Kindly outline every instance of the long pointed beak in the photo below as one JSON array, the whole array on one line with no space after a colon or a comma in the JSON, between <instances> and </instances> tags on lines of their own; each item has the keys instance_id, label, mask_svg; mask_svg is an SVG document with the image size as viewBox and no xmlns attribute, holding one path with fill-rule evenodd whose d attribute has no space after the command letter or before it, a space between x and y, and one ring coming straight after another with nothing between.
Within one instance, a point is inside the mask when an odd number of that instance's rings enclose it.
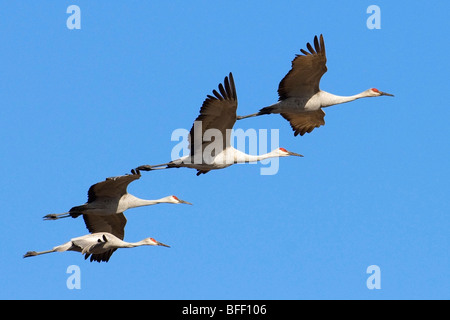
<instances>
[{"instance_id":1,"label":"long pointed beak","mask_svg":"<svg viewBox=\"0 0 450 320\"><path fill-rule=\"evenodd\" d=\"M292 156L305 157L302 155L297 153L291 152L289 150L288 154Z\"/></svg>"},{"instance_id":2,"label":"long pointed beak","mask_svg":"<svg viewBox=\"0 0 450 320\"><path fill-rule=\"evenodd\" d=\"M182 200L180 200L180 203L188 204L189 205L194 205L192 203Z\"/></svg>"},{"instance_id":3,"label":"long pointed beak","mask_svg":"<svg viewBox=\"0 0 450 320\"><path fill-rule=\"evenodd\" d=\"M384 92L380 92L382 96L389 96L394 97L394 95L389 93Z\"/></svg>"},{"instance_id":4,"label":"long pointed beak","mask_svg":"<svg viewBox=\"0 0 450 320\"><path fill-rule=\"evenodd\" d=\"M158 247L159 246L162 246L170 248L170 246L160 242L157 242Z\"/></svg>"}]
</instances>

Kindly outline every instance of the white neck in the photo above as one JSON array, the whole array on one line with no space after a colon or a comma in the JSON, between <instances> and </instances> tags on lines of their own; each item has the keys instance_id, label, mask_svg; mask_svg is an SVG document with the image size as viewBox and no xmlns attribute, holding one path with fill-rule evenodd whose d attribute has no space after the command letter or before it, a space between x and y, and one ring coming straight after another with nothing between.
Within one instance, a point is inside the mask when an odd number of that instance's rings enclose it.
<instances>
[{"instance_id":1,"label":"white neck","mask_svg":"<svg viewBox=\"0 0 450 320\"><path fill-rule=\"evenodd\" d=\"M151 243L149 243L148 239L144 239L140 241L136 242L127 242L115 237L110 238L107 234L107 241L102 243L104 245L104 249L121 248L132 248L145 245L151 245Z\"/></svg>"},{"instance_id":2,"label":"white neck","mask_svg":"<svg viewBox=\"0 0 450 320\"><path fill-rule=\"evenodd\" d=\"M136 242L125 242L124 241L123 248L132 248L145 245L148 245L148 243L147 243L143 240Z\"/></svg>"},{"instance_id":3,"label":"white neck","mask_svg":"<svg viewBox=\"0 0 450 320\"><path fill-rule=\"evenodd\" d=\"M141 199L131 195L129 195L129 201L128 199L129 208L134 208L138 207L147 206L153 205L161 203L168 203L172 201L169 201L169 197L165 197L160 199L154 200L149 200Z\"/></svg>"},{"instance_id":4,"label":"white neck","mask_svg":"<svg viewBox=\"0 0 450 320\"><path fill-rule=\"evenodd\" d=\"M365 91L363 92L355 95L349 96L340 96L336 95L323 91L320 92L320 97L321 107L328 107L334 105L350 102L361 98L367 97L369 96L365 94L367 92Z\"/></svg>"},{"instance_id":5,"label":"white neck","mask_svg":"<svg viewBox=\"0 0 450 320\"><path fill-rule=\"evenodd\" d=\"M234 159L235 163L244 163L261 161L262 160L275 157L279 157L278 152L277 154L275 149L274 151L264 154L260 155L250 155L242 152L236 149L235 150L235 157Z\"/></svg>"}]
</instances>

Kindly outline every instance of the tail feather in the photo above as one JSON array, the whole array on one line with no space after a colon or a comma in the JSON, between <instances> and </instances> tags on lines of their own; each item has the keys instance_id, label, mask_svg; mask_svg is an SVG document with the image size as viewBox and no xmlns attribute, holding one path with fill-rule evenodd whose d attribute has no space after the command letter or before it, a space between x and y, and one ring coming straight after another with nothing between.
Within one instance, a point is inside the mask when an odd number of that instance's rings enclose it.
<instances>
[{"instance_id":1,"label":"tail feather","mask_svg":"<svg viewBox=\"0 0 450 320\"><path fill-rule=\"evenodd\" d=\"M259 110L258 115L264 115L273 113L273 112L275 108L272 106L267 106L269 107L265 107Z\"/></svg>"},{"instance_id":2,"label":"tail feather","mask_svg":"<svg viewBox=\"0 0 450 320\"><path fill-rule=\"evenodd\" d=\"M252 114L244 116L237 116L237 120L240 120L252 117L269 114L274 113L272 112L276 109L272 106L267 106L269 107L265 107L259 110L259 112Z\"/></svg>"},{"instance_id":3,"label":"tail feather","mask_svg":"<svg viewBox=\"0 0 450 320\"><path fill-rule=\"evenodd\" d=\"M71 208L69 211L69 213L72 218L76 218L83 214L83 213L86 209L86 204L84 205L76 206Z\"/></svg>"}]
</instances>

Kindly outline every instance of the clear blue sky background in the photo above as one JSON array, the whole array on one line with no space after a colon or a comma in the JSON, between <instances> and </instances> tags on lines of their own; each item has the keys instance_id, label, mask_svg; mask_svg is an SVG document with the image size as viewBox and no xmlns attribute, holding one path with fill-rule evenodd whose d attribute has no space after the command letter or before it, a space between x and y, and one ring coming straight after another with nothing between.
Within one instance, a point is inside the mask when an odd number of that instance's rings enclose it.
<instances>
[{"instance_id":1,"label":"clear blue sky background","mask_svg":"<svg viewBox=\"0 0 450 320\"><path fill-rule=\"evenodd\" d=\"M2 204L0 278L0 298L12 299L426 299L449 299L449 170L448 31L449 2L397 1L232 1L73 1L2 1L0 5L0 58L2 62L0 82L1 200ZM129 191L139 197L153 199L173 194L195 205L162 205L129 210L125 240L136 241L149 236L171 245L171 249L148 247L118 250L107 264L90 263L72 252L22 259L27 250L45 250L87 233L82 218L43 222L44 214L63 212L86 201L88 187L108 177L125 174L134 166L167 162L176 143L169 140L174 128L190 128L206 95L232 70L239 99L238 114L249 114L276 101L278 83L287 72L296 53L317 34L324 33L328 58L328 71L322 79L321 89L337 94L352 95L372 87L396 94L395 98L384 97L365 99L327 109L326 125L303 137L294 138L288 123L277 114L238 122L235 128L280 129L280 146L304 154L305 158L282 158L277 176L260 176L261 165L238 165L197 177L194 170L180 169L143 173L143 177L130 186ZM381 30L368 30L366 8L373 3L381 7ZM81 30L66 29L67 7L74 4L81 8ZM81 270L81 290L68 290L66 267L77 264ZM368 290L366 268L377 264L381 270L381 290Z\"/></svg>"}]
</instances>

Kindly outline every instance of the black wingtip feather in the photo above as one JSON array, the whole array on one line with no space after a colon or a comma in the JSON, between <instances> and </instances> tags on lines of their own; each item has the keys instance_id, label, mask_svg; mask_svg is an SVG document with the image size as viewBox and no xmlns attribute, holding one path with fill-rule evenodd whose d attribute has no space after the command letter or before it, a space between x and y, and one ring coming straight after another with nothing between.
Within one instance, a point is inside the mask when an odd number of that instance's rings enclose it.
<instances>
[{"instance_id":1,"label":"black wingtip feather","mask_svg":"<svg viewBox=\"0 0 450 320\"><path fill-rule=\"evenodd\" d=\"M229 77L231 89L232 98L235 100L237 100L237 95L235 85L234 79L231 71L229 74Z\"/></svg>"},{"instance_id":2,"label":"black wingtip feather","mask_svg":"<svg viewBox=\"0 0 450 320\"><path fill-rule=\"evenodd\" d=\"M303 49L300 49L301 52L305 55L310 55L310 53Z\"/></svg>"},{"instance_id":3,"label":"black wingtip feather","mask_svg":"<svg viewBox=\"0 0 450 320\"><path fill-rule=\"evenodd\" d=\"M325 47L323 35L321 33L320 38L321 52L324 56L325 54Z\"/></svg>"},{"instance_id":4,"label":"black wingtip feather","mask_svg":"<svg viewBox=\"0 0 450 320\"><path fill-rule=\"evenodd\" d=\"M222 96L220 100L224 100L225 99L226 101L227 97L227 91L225 91L224 87L221 82L218 87L220 92L222 95ZM224 79L227 80L227 78ZM225 82L227 82L226 80Z\"/></svg>"},{"instance_id":5,"label":"black wingtip feather","mask_svg":"<svg viewBox=\"0 0 450 320\"><path fill-rule=\"evenodd\" d=\"M320 52L320 48L318 38L316 35L314 38L314 44L316 52Z\"/></svg>"},{"instance_id":6,"label":"black wingtip feather","mask_svg":"<svg viewBox=\"0 0 450 320\"><path fill-rule=\"evenodd\" d=\"M307 43L307 47L308 49L311 53L312 54L316 54L316 53L310 43Z\"/></svg>"},{"instance_id":7,"label":"black wingtip feather","mask_svg":"<svg viewBox=\"0 0 450 320\"><path fill-rule=\"evenodd\" d=\"M215 98L213 99L223 100L223 98L215 89L211 92L215 95ZM220 91L220 87L219 85L219 89Z\"/></svg>"},{"instance_id":8,"label":"black wingtip feather","mask_svg":"<svg viewBox=\"0 0 450 320\"><path fill-rule=\"evenodd\" d=\"M207 98L210 99L223 101L224 100L237 100L237 96L234 79L232 74L230 71L229 76L224 77L224 84L220 83L218 86L218 91L214 89L212 92L214 96L210 95L207 95Z\"/></svg>"},{"instance_id":9,"label":"black wingtip feather","mask_svg":"<svg viewBox=\"0 0 450 320\"><path fill-rule=\"evenodd\" d=\"M312 55L319 54L324 55L325 53L325 48L323 36L321 33L319 37L316 35L313 42L314 44L314 48L309 41L306 45L306 46L309 51L302 49L300 49L301 53L305 55L309 55L314 54Z\"/></svg>"},{"instance_id":10,"label":"black wingtip feather","mask_svg":"<svg viewBox=\"0 0 450 320\"><path fill-rule=\"evenodd\" d=\"M232 91L231 91L229 79L227 77L224 79L225 89L225 95L223 95L227 98L225 99L229 99L232 98Z\"/></svg>"}]
</instances>

